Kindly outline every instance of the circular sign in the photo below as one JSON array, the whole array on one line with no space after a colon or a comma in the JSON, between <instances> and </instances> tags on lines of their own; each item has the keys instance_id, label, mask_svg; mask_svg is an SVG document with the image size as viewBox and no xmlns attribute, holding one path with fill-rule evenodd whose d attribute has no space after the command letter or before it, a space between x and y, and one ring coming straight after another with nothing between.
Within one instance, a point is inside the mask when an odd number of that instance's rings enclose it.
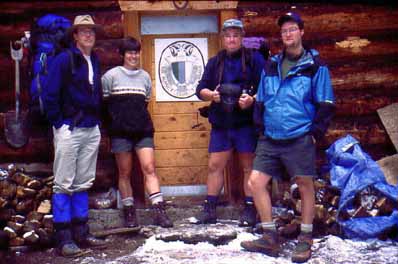
<instances>
[{"instance_id":1,"label":"circular sign","mask_svg":"<svg viewBox=\"0 0 398 264\"><path fill-rule=\"evenodd\" d=\"M168 45L161 53L158 69L159 78L162 88L166 93L175 98L184 99L191 97L195 94L197 85L204 71L205 64L202 53L198 47L192 43L187 41L177 41Z\"/></svg>"}]
</instances>

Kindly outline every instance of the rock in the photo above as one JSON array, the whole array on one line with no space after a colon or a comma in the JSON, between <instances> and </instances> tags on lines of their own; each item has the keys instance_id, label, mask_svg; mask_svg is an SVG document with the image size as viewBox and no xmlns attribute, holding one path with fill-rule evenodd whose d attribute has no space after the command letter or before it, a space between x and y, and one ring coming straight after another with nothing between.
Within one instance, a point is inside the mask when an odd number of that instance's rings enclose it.
<instances>
[{"instance_id":1,"label":"rock","mask_svg":"<svg viewBox=\"0 0 398 264\"><path fill-rule=\"evenodd\" d=\"M166 241L164 242L177 241L182 241L188 244L196 244L200 242L207 242L217 246L226 244L237 237L237 232L229 226L222 224L216 224L214 225L194 225L196 226L188 225L182 225L172 229L172 230L165 231L157 235L156 234L156 239Z\"/></svg>"}]
</instances>

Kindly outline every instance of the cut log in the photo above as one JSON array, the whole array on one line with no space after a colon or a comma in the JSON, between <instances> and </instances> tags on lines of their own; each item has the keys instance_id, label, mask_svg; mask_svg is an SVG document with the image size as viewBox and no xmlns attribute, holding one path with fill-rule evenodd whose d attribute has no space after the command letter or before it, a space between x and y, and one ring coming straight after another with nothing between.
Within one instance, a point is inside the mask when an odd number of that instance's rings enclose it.
<instances>
[{"instance_id":1,"label":"cut log","mask_svg":"<svg viewBox=\"0 0 398 264\"><path fill-rule=\"evenodd\" d=\"M25 242L23 238L21 237L15 237L11 239L10 238L9 244L11 247L20 246L24 245Z\"/></svg>"},{"instance_id":2,"label":"cut log","mask_svg":"<svg viewBox=\"0 0 398 264\"><path fill-rule=\"evenodd\" d=\"M19 186L17 187L16 196L18 199L31 198L35 196L37 192L36 190L21 186Z\"/></svg>"},{"instance_id":3,"label":"cut log","mask_svg":"<svg viewBox=\"0 0 398 264\"><path fill-rule=\"evenodd\" d=\"M17 190L17 185L8 180L0 180L0 197L1 197L8 200L12 200L16 194Z\"/></svg>"},{"instance_id":4,"label":"cut log","mask_svg":"<svg viewBox=\"0 0 398 264\"><path fill-rule=\"evenodd\" d=\"M26 174L21 172L17 172L10 178L19 185L22 186L26 186L28 182L29 182L33 179L31 177Z\"/></svg>"},{"instance_id":5,"label":"cut log","mask_svg":"<svg viewBox=\"0 0 398 264\"><path fill-rule=\"evenodd\" d=\"M8 226L7 226L5 227L4 227L3 231L7 233L9 238L12 239L13 239L17 237L17 234L15 230Z\"/></svg>"},{"instance_id":6,"label":"cut log","mask_svg":"<svg viewBox=\"0 0 398 264\"><path fill-rule=\"evenodd\" d=\"M51 212L51 201L49 200L45 200L41 202L37 210L37 212L43 214L47 214Z\"/></svg>"},{"instance_id":7,"label":"cut log","mask_svg":"<svg viewBox=\"0 0 398 264\"><path fill-rule=\"evenodd\" d=\"M31 221L35 220L38 221L42 221L43 217L43 214L39 212L35 211L32 211L28 213L27 217L27 221Z\"/></svg>"},{"instance_id":8,"label":"cut log","mask_svg":"<svg viewBox=\"0 0 398 264\"><path fill-rule=\"evenodd\" d=\"M30 245L34 244L39 241L39 235L37 235L35 231L30 231L28 232L27 232L23 234L23 238L26 243L26 244L30 244Z\"/></svg>"},{"instance_id":9,"label":"cut log","mask_svg":"<svg viewBox=\"0 0 398 264\"><path fill-rule=\"evenodd\" d=\"M23 224L17 222L9 221L8 220L7 225L8 227L12 229L15 233L19 233L22 229L23 228Z\"/></svg>"}]
</instances>

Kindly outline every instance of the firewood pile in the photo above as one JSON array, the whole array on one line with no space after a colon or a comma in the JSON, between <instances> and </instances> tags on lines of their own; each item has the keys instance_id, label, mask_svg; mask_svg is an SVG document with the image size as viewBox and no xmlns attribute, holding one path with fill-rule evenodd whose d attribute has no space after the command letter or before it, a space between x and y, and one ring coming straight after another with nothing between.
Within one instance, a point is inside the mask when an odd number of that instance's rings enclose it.
<instances>
[{"instance_id":1,"label":"firewood pile","mask_svg":"<svg viewBox=\"0 0 398 264\"><path fill-rule=\"evenodd\" d=\"M6 169L0 169L0 229L9 236L9 247L28 246L47 246L51 244L51 239L53 231L53 225L51 211L51 200L53 180L54 176L46 177L38 177L26 174L23 168L18 168L12 164Z\"/></svg>"},{"instance_id":2,"label":"firewood pile","mask_svg":"<svg viewBox=\"0 0 398 264\"><path fill-rule=\"evenodd\" d=\"M337 215L337 210L339 205L340 195L340 190L332 186L325 180L319 179L314 182L315 190L314 236L321 236L330 235L343 236L343 231L337 220L345 221L352 218L366 217L387 216L391 215L394 209L398 208L396 203L372 187L368 187L357 193L354 200L352 208L343 210ZM300 231L301 213L302 203L300 197L299 190L297 184L292 184L289 190L284 191L280 201L281 205L289 210L277 216L275 220L279 233L286 238L296 238ZM397 236L398 227L394 229L387 230L379 236L379 240Z\"/></svg>"}]
</instances>

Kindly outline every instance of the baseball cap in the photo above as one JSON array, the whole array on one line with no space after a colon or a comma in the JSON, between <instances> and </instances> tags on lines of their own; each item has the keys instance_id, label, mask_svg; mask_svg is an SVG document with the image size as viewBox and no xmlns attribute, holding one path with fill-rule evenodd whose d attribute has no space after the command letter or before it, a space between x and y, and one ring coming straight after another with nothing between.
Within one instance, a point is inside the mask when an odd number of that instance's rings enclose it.
<instances>
[{"instance_id":1,"label":"baseball cap","mask_svg":"<svg viewBox=\"0 0 398 264\"><path fill-rule=\"evenodd\" d=\"M223 25L222 30L226 30L228 28L238 28L242 30L243 30L243 24L240 20L236 19L228 19L224 21Z\"/></svg>"},{"instance_id":2,"label":"baseball cap","mask_svg":"<svg viewBox=\"0 0 398 264\"><path fill-rule=\"evenodd\" d=\"M292 12L287 12L287 13L279 17L278 22L277 22L280 27L286 22L289 21L293 21L297 23L300 29L303 29L304 27L304 23L299 14Z\"/></svg>"}]
</instances>

